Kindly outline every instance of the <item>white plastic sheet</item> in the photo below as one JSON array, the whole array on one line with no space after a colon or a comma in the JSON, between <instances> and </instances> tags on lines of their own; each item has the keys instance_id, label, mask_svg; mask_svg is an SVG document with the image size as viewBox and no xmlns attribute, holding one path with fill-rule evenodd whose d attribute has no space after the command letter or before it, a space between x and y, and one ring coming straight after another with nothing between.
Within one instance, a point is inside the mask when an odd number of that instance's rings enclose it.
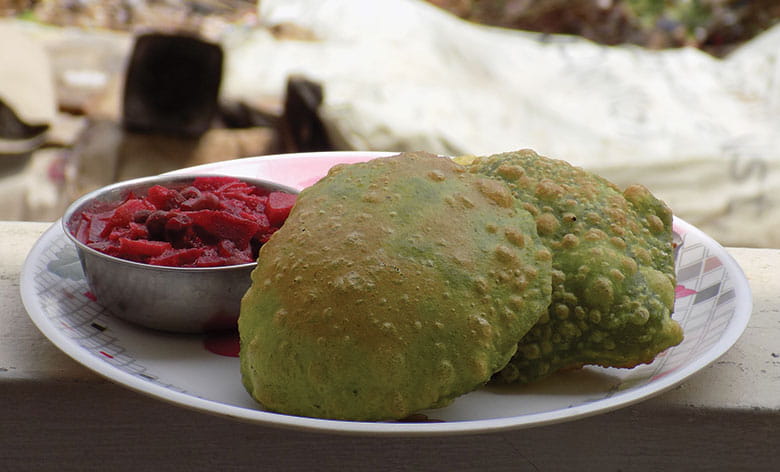
<instances>
[{"instance_id":1,"label":"white plastic sheet","mask_svg":"<svg viewBox=\"0 0 780 472\"><path fill-rule=\"evenodd\" d=\"M266 27L226 37L227 65L223 95L250 100L265 96L280 96L287 76L297 73L323 83L325 92L322 114L335 141L345 149L378 150L426 150L450 155L483 154L526 148L591 169L623 186L640 181L668 202L676 213L728 245L780 247L780 224L774 224L780 214L780 27L768 31L721 61L695 49L651 51L635 47L605 47L575 37L549 36L492 28L465 22L423 2L412 0L329 0L261 0L258 14L267 27L288 23L313 31L318 41L276 40Z\"/></svg>"}]
</instances>

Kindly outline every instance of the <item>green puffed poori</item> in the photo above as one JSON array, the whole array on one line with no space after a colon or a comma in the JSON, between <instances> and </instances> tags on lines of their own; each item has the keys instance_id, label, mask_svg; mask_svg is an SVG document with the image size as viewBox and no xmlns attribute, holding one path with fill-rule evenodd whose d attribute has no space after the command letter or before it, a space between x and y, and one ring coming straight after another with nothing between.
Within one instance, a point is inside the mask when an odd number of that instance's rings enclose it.
<instances>
[{"instance_id":1,"label":"green puffed poori","mask_svg":"<svg viewBox=\"0 0 780 472\"><path fill-rule=\"evenodd\" d=\"M621 192L613 183L564 161L545 158L528 149L473 159L461 159L473 173L499 179L509 185L514 195L535 218L539 235L553 253L552 300L548 312L519 343L517 352L511 361L495 378L502 382L529 382L563 369L592 365L611 367L630 367L650 362L662 351L681 342L683 335L681 327L671 318L675 291L671 210L642 186L634 185Z\"/></svg>"},{"instance_id":2,"label":"green puffed poori","mask_svg":"<svg viewBox=\"0 0 780 472\"><path fill-rule=\"evenodd\" d=\"M267 409L294 415L351 420L399 419L423 409L444 406L458 396L482 386L515 355L518 340L546 313L551 299L551 253L538 239L534 217L515 200L505 182L472 174L449 159L423 153L408 153L357 164L335 166L321 181L302 191L285 225L262 247L251 285L242 302L239 321L241 374L246 390Z\"/></svg>"}]
</instances>

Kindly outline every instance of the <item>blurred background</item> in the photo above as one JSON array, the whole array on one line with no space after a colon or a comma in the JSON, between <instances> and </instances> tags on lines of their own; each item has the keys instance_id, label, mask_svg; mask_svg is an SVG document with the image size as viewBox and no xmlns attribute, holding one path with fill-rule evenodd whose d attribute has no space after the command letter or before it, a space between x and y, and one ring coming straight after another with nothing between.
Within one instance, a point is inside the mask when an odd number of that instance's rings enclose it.
<instances>
[{"instance_id":1,"label":"blurred background","mask_svg":"<svg viewBox=\"0 0 780 472\"><path fill-rule=\"evenodd\" d=\"M777 209L780 157L780 0L385 0L381 1L231 0L0 0L0 220L55 221L71 201L89 190L114 182L204 163L273 153L330 150L425 150L450 155L491 153L530 147L544 155L567 160L605 175L621 186L641 181L670 203L675 212L727 245L780 247L780 227L773 223Z\"/></svg>"}]
</instances>

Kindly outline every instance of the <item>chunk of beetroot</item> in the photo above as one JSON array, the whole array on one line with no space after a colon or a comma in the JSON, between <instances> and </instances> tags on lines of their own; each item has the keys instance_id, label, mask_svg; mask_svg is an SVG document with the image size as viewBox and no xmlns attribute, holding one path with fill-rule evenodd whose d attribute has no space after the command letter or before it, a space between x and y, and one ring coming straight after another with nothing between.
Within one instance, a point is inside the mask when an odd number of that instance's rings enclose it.
<instances>
[{"instance_id":1,"label":"chunk of beetroot","mask_svg":"<svg viewBox=\"0 0 780 472\"><path fill-rule=\"evenodd\" d=\"M164 232L164 236L163 240L170 242L174 247L178 249L190 247L200 247L202 240L195 228L192 218L189 215L193 212L184 212L177 210L173 210L169 212L170 218L166 221Z\"/></svg>"},{"instance_id":2,"label":"chunk of beetroot","mask_svg":"<svg viewBox=\"0 0 780 472\"><path fill-rule=\"evenodd\" d=\"M149 238L149 234L147 228L144 224L134 222L130 222L125 234L128 239L139 240L146 240Z\"/></svg>"},{"instance_id":3,"label":"chunk of beetroot","mask_svg":"<svg viewBox=\"0 0 780 472\"><path fill-rule=\"evenodd\" d=\"M150 239L163 240L165 236L165 226L169 218L169 211L162 210L158 210L151 213L146 220L145 223Z\"/></svg>"},{"instance_id":4,"label":"chunk of beetroot","mask_svg":"<svg viewBox=\"0 0 780 472\"><path fill-rule=\"evenodd\" d=\"M279 228L274 227L270 227L257 238L260 243L263 244L267 242L269 240L273 233L275 233Z\"/></svg>"},{"instance_id":5,"label":"chunk of beetroot","mask_svg":"<svg viewBox=\"0 0 780 472\"><path fill-rule=\"evenodd\" d=\"M242 264L254 261L250 251L237 251L224 254L214 248L208 248L197 260L194 265L201 267L210 267L230 265Z\"/></svg>"},{"instance_id":6,"label":"chunk of beetroot","mask_svg":"<svg viewBox=\"0 0 780 472\"><path fill-rule=\"evenodd\" d=\"M177 233L183 231L193 223L190 212L170 211L170 216L166 222L164 228L166 233Z\"/></svg>"},{"instance_id":7,"label":"chunk of beetroot","mask_svg":"<svg viewBox=\"0 0 780 472\"><path fill-rule=\"evenodd\" d=\"M82 213L78 221L74 224L73 233L77 240L85 244L89 242L89 237L91 221L91 215L87 213Z\"/></svg>"},{"instance_id":8,"label":"chunk of beetroot","mask_svg":"<svg viewBox=\"0 0 780 472\"><path fill-rule=\"evenodd\" d=\"M128 225L133 219L136 212L144 210L155 209L148 201L134 198L131 198L120 205L114 210L100 236L106 237L114 228Z\"/></svg>"},{"instance_id":9,"label":"chunk of beetroot","mask_svg":"<svg viewBox=\"0 0 780 472\"><path fill-rule=\"evenodd\" d=\"M229 176L208 176L204 177L199 177L194 180L192 185L201 190L215 191L227 185L241 183L239 179Z\"/></svg>"},{"instance_id":10,"label":"chunk of beetroot","mask_svg":"<svg viewBox=\"0 0 780 472\"><path fill-rule=\"evenodd\" d=\"M248 213L256 214L264 212L265 206L261 204L260 197L251 195L246 198L223 198L220 203L220 208L225 211L235 214Z\"/></svg>"},{"instance_id":11,"label":"chunk of beetroot","mask_svg":"<svg viewBox=\"0 0 780 472\"><path fill-rule=\"evenodd\" d=\"M184 199L177 190L164 187L160 185L156 185L148 189L146 199L155 207L151 209L164 210L169 210L178 206Z\"/></svg>"},{"instance_id":12,"label":"chunk of beetroot","mask_svg":"<svg viewBox=\"0 0 780 472\"><path fill-rule=\"evenodd\" d=\"M134 213L132 218L132 222L141 224L145 223L148 218L154 211L150 209L143 209L145 210L140 210Z\"/></svg>"},{"instance_id":13,"label":"chunk of beetroot","mask_svg":"<svg viewBox=\"0 0 780 472\"><path fill-rule=\"evenodd\" d=\"M220 198L215 193L208 191L204 191L192 198L190 198L181 203L181 209L190 211L194 211L206 209L216 210L220 209L221 205Z\"/></svg>"},{"instance_id":14,"label":"chunk of beetroot","mask_svg":"<svg viewBox=\"0 0 780 472\"><path fill-rule=\"evenodd\" d=\"M234 260L238 263L254 262L256 258L253 252L253 248L249 245L244 248L238 248L231 240L222 240L217 244L216 253L227 260Z\"/></svg>"},{"instance_id":15,"label":"chunk of beetroot","mask_svg":"<svg viewBox=\"0 0 780 472\"><path fill-rule=\"evenodd\" d=\"M255 220L259 226L258 231L255 236L256 238L270 230L272 226L267 215L264 213L260 213L255 215Z\"/></svg>"},{"instance_id":16,"label":"chunk of beetroot","mask_svg":"<svg viewBox=\"0 0 780 472\"><path fill-rule=\"evenodd\" d=\"M95 250L111 255L118 255L118 246L115 242L107 241L87 242L87 246Z\"/></svg>"},{"instance_id":17,"label":"chunk of beetroot","mask_svg":"<svg viewBox=\"0 0 780 472\"><path fill-rule=\"evenodd\" d=\"M229 240L222 240L217 243L215 250L216 254L224 258L232 256L235 253L240 251L233 242Z\"/></svg>"},{"instance_id":18,"label":"chunk of beetroot","mask_svg":"<svg viewBox=\"0 0 780 472\"><path fill-rule=\"evenodd\" d=\"M200 189L192 185L187 187L186 187L180 191L181 196L186 200L184 201L191 199L199 197L202 193Z\"/></svg>"},{"instance_id":19,"label":"chunk of beetroot","mask_svg":"<svg viewBox=\"0 0 780 472\"><path fill-rule=\"evenodd\" d=\"M167 242L161 241L135 240L122 237L119 240L119 250L126 258L138 261L144 261L151 257L161 256L167 250L171 250L171 244Z\"/></svg>"},{"instance_id":20,"label":"chunk of beetroot","mask_svg":"<svg viewBox=\"0 0 780 472\"><path fill-rule=\"evenodd\" d=\"M96 242L105 239L101 234L103 233L113 212L113 210L91 213L89 217L90 221L88 240L90 242Z\"/></svg>"},{"instance_id":21,"label":"chunk of beetroot","mask_svg":"<svg viewBox=\"0 0 780 472\"><path fill-rule=\"evenodd\" d=\"M226 257L223 256L217 253L214 248L204 248L203 252L197 259L194 263L195 266L202 267L214 267L219 266L226 265Z\"/></svg>"},{"instance_id":22,"label":"chunk of beetroot","mask_svg":"<svg viewBox=\"0 0 780 472\"><path fill-rule=\"evenodd\" d=\"M239 181L239 183L223 186L217 192L223 199L244 199L254 197L266 196L269 191L255 187Z\"/></svg>"},{"instance_id":23,"label":"chunk of beetroot","mask_svg":"<svg viewBox=\"0 0 780 472\"><path fill-rule=\"evenodd\" d=\"M208 233L216 237L232 240L239 248L246 247L251 239L258 230L259 225L254 221L224 212L209 210L202 210L200 211L187 212L193 223L198 226Z\"/></svg>"},{"instance_id":24,"label":"chunk of beetroot","mask_svg":"<svg viewBox=\"0 0 780 472\"><path fill-rule=\"evenodd\" d=\"M148 261L149 264L154 265L166 266L185 267L193 266L195 262L204 252L204 248L190 248L186 249L172 249L165 252L161 256L150 258Z\"/></svg>"},{"instance_id":25,"label":"chunk of beetroot","mask_svg":"<svg viewBox=\"0 0 780 472\"><path fill-rule=\"evenodd\" d=\"M296 201L296 195L282 192L271 192L268 197L268 202L266 208L266 214L271 224L271 225L279 227L284 223Z\"/></svg>"}]
</instances>

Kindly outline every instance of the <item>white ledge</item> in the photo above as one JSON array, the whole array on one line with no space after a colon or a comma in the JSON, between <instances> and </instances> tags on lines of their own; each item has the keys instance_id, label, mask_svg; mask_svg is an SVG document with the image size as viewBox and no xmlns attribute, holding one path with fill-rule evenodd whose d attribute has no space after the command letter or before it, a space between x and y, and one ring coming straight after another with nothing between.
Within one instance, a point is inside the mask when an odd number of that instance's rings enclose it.
<instances>
[{"instance_id":1,"label":"white ledge","mask_svg":"<svg viewBox=\"0 0 780 472\"><path fill-rule=\"evenodd\" d=\"M62 353L35 328L21 304L18 275L29 250L50 223L0 222L0 403L3 407L3 426L0 432L0 470L221 470L250 466L255 469L422 470L523 470L674 470L715 467L722 470L773 470L780 433L780 293L777 282L780 250L733 248L728 249L747 275L753 294L754 309L746 332L725 355L673 390L636 405L594 417L551 426L480 435L425 438L362 438L291 431L237 422L183 409L138 394L102 379Z\"/></svg>"}]
</instances>

